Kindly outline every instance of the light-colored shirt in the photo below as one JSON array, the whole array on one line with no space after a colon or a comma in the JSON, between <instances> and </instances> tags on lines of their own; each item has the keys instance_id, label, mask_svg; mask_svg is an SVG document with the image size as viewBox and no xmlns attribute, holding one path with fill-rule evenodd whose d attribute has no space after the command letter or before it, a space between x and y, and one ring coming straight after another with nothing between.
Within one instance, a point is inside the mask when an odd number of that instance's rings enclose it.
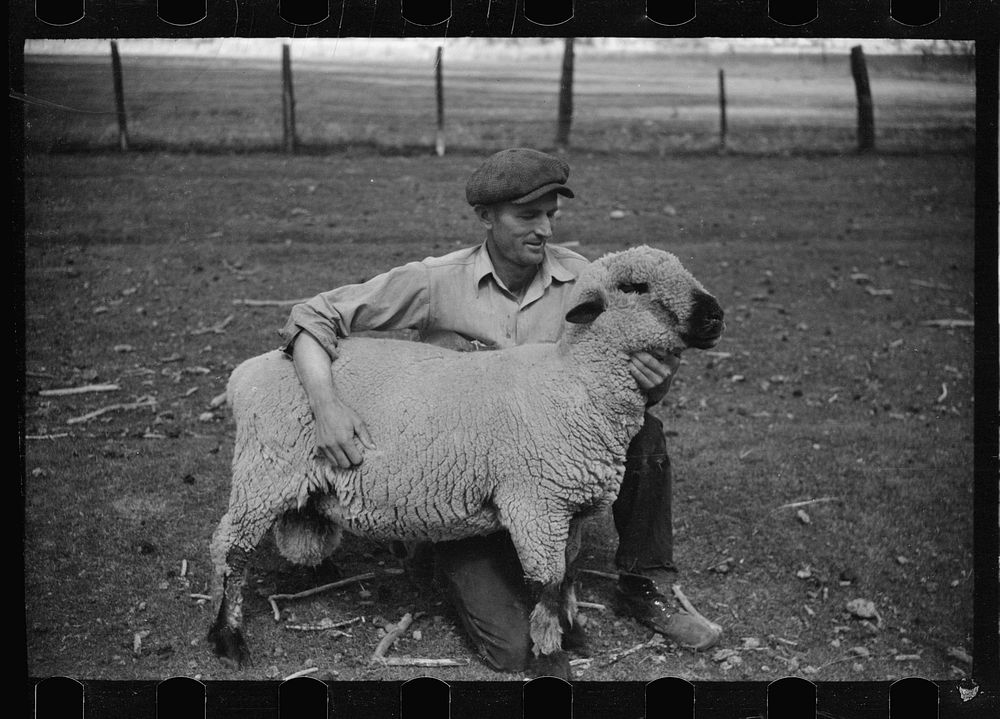
<instances>
[{"instance_id":1,"label":"light-colored shirt","mask_svg":"<svg viewBox=\"0 0 1000 719\"><path fill-rule=\"evenodd\" d=\"M444 255L402 265L360 284L346 285L318 295L306 302L294 306L286 323L279 333L285 341L283 349L288 352L298 332L305 331L315 338L332 358L337 358L337 340L358 331L415 330L422 336L435 331L452 331L496 348L558 340L563 330L566 312L570 309L574 280L589 261L581 255L562 247L546 245L544 261L521 299L503 285L496 273L484 243Z\"/></svg>"}]
</instances>

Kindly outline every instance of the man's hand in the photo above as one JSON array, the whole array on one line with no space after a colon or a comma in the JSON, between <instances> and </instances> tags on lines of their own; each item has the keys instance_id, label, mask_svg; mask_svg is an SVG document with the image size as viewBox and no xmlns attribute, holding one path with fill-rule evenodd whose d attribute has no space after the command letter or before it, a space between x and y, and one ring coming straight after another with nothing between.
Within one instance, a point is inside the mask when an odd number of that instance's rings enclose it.
<instances>
[{"instance_id":1,"label":"man's hand","mask_svg":"<svg viewBox=\"0 0 1000 719\"><path fill-rule=\"evenodd\" d=\"M673 377L680 365L680 357L676 355L669 355L663 362L647 352L638 352L630 357L630 372L640 388L647 395L647 407L659 403L668 392Z\"/></svg>"},{"instance_id":2,"label":"man's hand","mask_svg":"<svg viewBox=\"0 0 1000 719\"><path fill-rule=\"evenodd\" d=\"M295 339L293 361L301 383L308 397L315 421L316 433L316 453L325 457L336 466L346 469L362 462L364 449L376 449L365 423L359 415L339 398L331 378L331 360L317 340L306 332L301 332Z\"/></svg>"},{"instance_id":3,"label":"man's hand","mask_svg":"<svg viewBox=\"0 0 1000 719\"><path fill-rule=\"evenodd\" d=\"M317 452L323 454L332 464L345 469L361 463L364 449L376 449L365 424L359 415L351 408L339 401L325 403L313 410L316 423L316 444Z\"/></svg>"}]
</instances>

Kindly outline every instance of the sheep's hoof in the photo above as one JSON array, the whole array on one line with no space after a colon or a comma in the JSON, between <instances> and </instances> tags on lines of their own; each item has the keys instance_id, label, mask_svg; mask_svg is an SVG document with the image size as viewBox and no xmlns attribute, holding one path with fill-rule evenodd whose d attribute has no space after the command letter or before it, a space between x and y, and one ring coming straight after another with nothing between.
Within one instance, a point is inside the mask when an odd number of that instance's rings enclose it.
<instances>
[{"instance_id":1,"label":"sheep's hoof","mask_svg":"<svg viewBox=\"0 0 1000 719\"><path fill-rule=\"evenodd\" d=\"M573 624L564 630L562 636L562 648L566 651L575 654L580 657L589 657L593 654L588 637L582 626L578 624Z\"/></svg>"},{"instance_id":2,"label":"sheep's hoof","mask_svg":"<svg viewBox=\"0 0 1000 719\"><path fill-rule=\"evenodd\" d=\"M247 643L241 630L225 626L214 626L210 631L207 637L212 646L214 653L225 667L232 669L242 669L252 663Z\"/></svg>"},{"instance_id":3,"label":"sheep's hoof","mask_svg":"<svg viewBox=\"0 0 1000 719\"><path fill-rule=\"evenodd\" d=\"M550 676L569 681L571 680L571 673L568 656L566 652L560 650L547 655L543 654L533 658L530 664L528 673L534 678L546 676Z\"/></svg>"}]
</instances>

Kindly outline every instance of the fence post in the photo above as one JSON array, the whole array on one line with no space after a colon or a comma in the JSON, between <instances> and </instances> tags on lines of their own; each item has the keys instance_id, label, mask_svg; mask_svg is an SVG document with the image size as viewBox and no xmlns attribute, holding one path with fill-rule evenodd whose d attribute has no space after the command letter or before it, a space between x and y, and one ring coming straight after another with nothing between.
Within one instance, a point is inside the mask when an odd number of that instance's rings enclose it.
<instances>
[{"instance_id":1,"label":"fence post","mask_svg":"<svg viewBox=\"0 0 1000 719\"><path fill-rule=\"evenodd\" d=\"M858 150L864 152L875 148L875 137L873 107L868 75L862 46L858 45L851 48L851 69L856 89L858 108Z\"/></svg>"},{"instance_id":2,"label":"fence post","mask_svg":"<svg viewBox=\"0 0 1000 719\"><path fill-rule=\"evenodd\" d=\"M119 135L119 147L122 152L128 151L128 143L127 122L124 101L122 70L120 58L116 41L112 40L110 44L111 48L113 79L116 104L116 110Z\"/></svg>"},{"instance_id":3,"label":"fence post","mask_svg":"<svg viewBox=\"0 0 1000 719\"><path fill-rule=\"evenodd\" d=\"M442 61L443 49L440 45L437 49L435 68L436 80L437 127L435 149L437 156L443 156L445 152L444 123L444 98Z\"/></svg>"},{"instance_id":4,"label":"fence post","mask_svg":"<svg viewBox=\"0 0 1000 719\"><path fill-rule=\"evenodd\" d=\"M560 85L557 128L556 144L559 149L564 149L568 146L572 120L573 104L573 74L574 52L574 38L566 38L565 42Z\"/></svg>"},{"instance_id":5,"label":"fence post","mask_svg":"<svg viewBox=\"0 0 1000 719\"><path fill-rule=\"evenodd\" d=\"M719 79L720 126L720 150L724 151L727 146L727 126L725 81L724 70L720 68L718 73Z\"/></svg>"},{"instance_id":6,"label":"fence post","mask_svg":"<svg viewBox=\"0 0 1000 719\"><path fill-rule=\"evenodd\" d=\"M282 70L283 90L282 94L283 116L283 143L285 151L293 154L297 148L297 143L295 121L295 107L289 45L284 43L282 53Z\"/></svg>"}]
</instances>

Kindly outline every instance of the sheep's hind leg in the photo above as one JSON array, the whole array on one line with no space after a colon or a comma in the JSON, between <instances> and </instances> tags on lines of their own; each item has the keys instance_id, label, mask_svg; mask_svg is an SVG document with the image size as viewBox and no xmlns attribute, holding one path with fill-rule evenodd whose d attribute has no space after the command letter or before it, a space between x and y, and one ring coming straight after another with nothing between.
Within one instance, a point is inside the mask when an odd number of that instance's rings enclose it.
<instances>
[{"instance_id":1,"label":"sheep's hind leg","mask_svg":"<svg viewBox=\"0 0 1000 719\"><path fill-rule=\"evenodd\" d=\"M211 556L214 570L212 594L217 612L215 620L209 630L207 637L215 654L224 665L237 670L251 663L251 657L243 630L243 588L246 582L250 551L231 543L232 531L228 512L222 519L215 533L211 546Z\"/></svg>"}]
</instances>

